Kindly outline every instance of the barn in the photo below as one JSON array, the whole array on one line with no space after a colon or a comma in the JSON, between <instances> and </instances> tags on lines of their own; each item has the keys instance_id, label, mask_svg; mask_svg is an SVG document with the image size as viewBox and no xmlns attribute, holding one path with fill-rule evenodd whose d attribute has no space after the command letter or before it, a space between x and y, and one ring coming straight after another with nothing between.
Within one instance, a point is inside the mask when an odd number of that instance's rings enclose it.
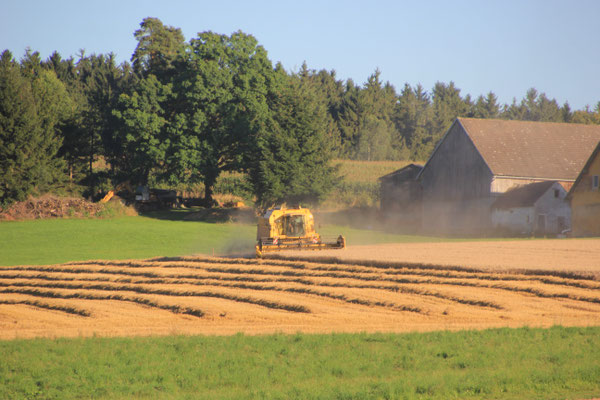
<instances>
[{"instance_id":1,"label":"barn","mask_svg":"<svg viewBox=\"0 0 600 400\"><path fill-rule=\"evenodd\" d=\"M600 143L599 143L584 166L567 196L567 198L570 202L572 211L572 230L573 236L600 236Z\"/></svg>"},{"instance_id":2,"label":"barn","mask_svg":"<svg viewBox=\"0 0 600 400\"><path fill-rule=\"evenodd\" d=\"M402 168L379 178L380 190L380 210L385 217L388 223L403 228L416 229L420 228L421 222L421 184L416 180L424 165L416 164L410 164Z\"/></svg>"},{"instance_id":3,"label":"barn","mask_svg":"<svg viewBox=\"0 0 600 400\"><path fill-rule=\"evenodd\" d=\"M457 118L437 145L418 177L422 190L422 222L424 230L451 233L480 233L492 229L491 207L498 197L512 188L537 182L556 181L565 189L569 190L600 140L600 126L592 125L488 119Z\"/></svg>"}]
</instances>

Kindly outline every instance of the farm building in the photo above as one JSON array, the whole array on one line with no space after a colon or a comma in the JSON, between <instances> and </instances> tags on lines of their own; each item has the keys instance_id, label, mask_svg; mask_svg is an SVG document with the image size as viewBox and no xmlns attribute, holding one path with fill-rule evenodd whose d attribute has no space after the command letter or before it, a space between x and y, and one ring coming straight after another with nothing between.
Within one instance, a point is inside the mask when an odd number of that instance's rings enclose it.
<instances>
[{"instance_id":1,"label":"farm building","mask_svg":"<svg viewBox=\"0 0 600 400\"><path fill-rule=\"evenodd\" d=\"M440 231L454 233L475 233L492 229L491 207L498 197L512 188L537 182L555 181L568 191L600 140L600 126L576 124L461 118L457 118L438 144L418 177L422 187L423 229L429 231Z\"/></svg>"},{"instance_id":2,"label":"farm building","mask_svg":"<svg viewBox=\"0 0 600 400\"><path fill-rule=\"evenodd\" d=\"M600 142L589 158L581 172L569 192L567 197L570 202L572 211L572 232L574 236L600 236L600 193L599 189L600 165Z\"/></svg>"},{"instance_id":3,"label":"farm building","mask_svg":"<svg viewBox=\"0 0 600 400\"><path fill-rule=\"evenodd\" d=\"M511 234L530 235L554 235L563 233L570 225L571 211L566 198L567 192L560 183L553 181L542 181L513 188L502 194L496 199L491 208L492 226L497 229Z\"/></svg>"},{"instance_id":4,"label":"farm building","mask_svg":"<svg viewBox=\"0 0 600 400\"><path fill-rule=\"evenodd\" d=\"M419 183L416 179L424 166L416 164L410 164L398 170L383 176L378 179L380 183L380 207L382 211L389 212L401 211L412 206L421 200L421 188Z\"/></svg>"},{"instance_id":5,"label":"farm building","mask_svg":"<svg viewBox=\"0 0 600 400\"><path fill-rule=\"evenodd\" d=\"M398 170L383 176L378 179L380 184L380 209L389 221L401 226L415 228L420 226L421 222L421 199L422 195L421 190L421 185L416 179L424 166L417 164L410 164Z\"/></svg>"}]
</instances>

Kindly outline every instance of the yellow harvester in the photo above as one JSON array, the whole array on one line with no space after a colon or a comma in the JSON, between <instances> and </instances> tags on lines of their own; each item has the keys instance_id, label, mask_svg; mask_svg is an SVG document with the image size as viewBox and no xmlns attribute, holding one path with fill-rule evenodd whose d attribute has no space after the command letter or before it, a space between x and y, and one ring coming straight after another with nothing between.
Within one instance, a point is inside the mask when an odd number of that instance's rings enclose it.
<instances>
[{"instance_id":1,"label":"yellow harvester","mask_svg":"<svg viewBox=\"0 0 600 400\"><path fill-rule=\"evenodd\" d=\"M312 213L308 209L300 207L294 208L288 208L282 206L267 210L264 215L258 218L256 254L260 258L264 253L285 250L311 250L334 249L341 249L345 248L345 238L341 235L335 239L328 241L324 240L314 229L314 219Z\"/></svg>"}]
</instances>

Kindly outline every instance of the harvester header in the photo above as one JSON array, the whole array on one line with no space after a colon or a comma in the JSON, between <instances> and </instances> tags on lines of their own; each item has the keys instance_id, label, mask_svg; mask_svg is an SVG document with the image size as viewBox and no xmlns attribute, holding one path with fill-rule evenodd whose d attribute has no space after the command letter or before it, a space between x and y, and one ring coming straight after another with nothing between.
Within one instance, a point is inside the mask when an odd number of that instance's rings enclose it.
<instances>
[{"instance_id":1,"label":"harvester header","mask_svg":"<svg viewBox=\"0 0 600 400\"><path fill-rule=\"evenodd\" d=\"M286 208L284 205L267 210L258 220L256 253L257 257L262 257L263 253L287 250L308 250L341 249L345 248L345 239L341 234L336 238L327 240L315 231L314 224L314 218L310 210L302 207Z\"/></svg>"}]
</instances>

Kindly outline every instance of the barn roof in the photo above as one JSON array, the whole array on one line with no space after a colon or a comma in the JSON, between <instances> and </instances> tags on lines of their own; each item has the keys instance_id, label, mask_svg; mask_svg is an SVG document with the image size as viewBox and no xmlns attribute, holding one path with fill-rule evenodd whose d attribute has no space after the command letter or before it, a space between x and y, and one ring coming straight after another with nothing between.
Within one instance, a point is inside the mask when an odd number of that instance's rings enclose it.
<instances>
[{"instance_id":1,"label":"barn roof","mask_svg":"<svg viewBox=\"0 0 600 400\"><path fill-rule=\"evenodd\" d=\"M504 193L492 204L492 209L506 209L533 206L538 199L549 189L554 185L555 181L543 181L520 186L519 186Z\"/></svg>"},{"instance_id":2,"label":"barn roof","mask_svg":"<svg viewBox=\"0 0 600 400\"><path fill-rule=\"evenodd\" d=\"M499 176L521 177L558 180L569 180L574 181L600 140L600 126L592 125L487 119L457 118L457 122L462 126L494 175Z\"/></svg>"},{"instance_id":3,"label":"barn roof","mask_svg":"<svg viewBox=\"0 0 600 400\"><path fill-rule=\"evenodd\" d=\"M591 163L595 160L598 155L600 151L600 142L599 142L581 170L576 180L570 189L567 195L568 199L572 198L573 193L577 190L577 187L580 183L583 176L588 173Z\"/></svg>"},{"instance_id":4,"label":"barn roof","mask_svg":"<svg viewBox=\"0 0 600 400\"><path fill-rule=\"evenodd\" d=\"M423 169L423 165L412 163L402 168L387 174L377 179L380 181L392 181L397 182L409 180L414 180L418 176L419 172Z\"/></svg>"}]
</instances>

